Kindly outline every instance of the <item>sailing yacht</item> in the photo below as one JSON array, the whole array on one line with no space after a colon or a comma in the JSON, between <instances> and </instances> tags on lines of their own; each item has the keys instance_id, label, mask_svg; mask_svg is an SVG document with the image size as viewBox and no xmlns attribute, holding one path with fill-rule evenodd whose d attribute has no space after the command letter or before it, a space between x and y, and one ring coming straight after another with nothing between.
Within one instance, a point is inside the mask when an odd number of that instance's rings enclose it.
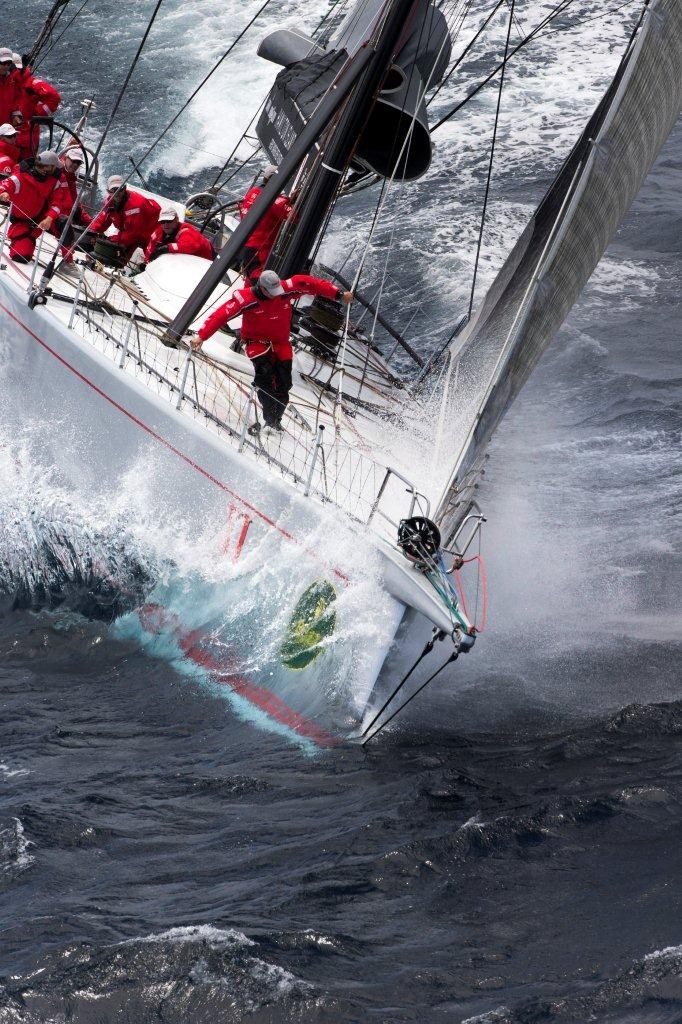
<instances>
[{"instance_id":1,"label":"sailing yacht","mask_svg":"<svg viewBox=\"0 0 682 1024\"><path fill-rule=\"evenodd\" d=\"M260 147L278 169L241 222L218 190L185 198L151 195L211 233L220 250L213 264L189 255L162 255L134 277L109 264L105 245L66 273L56 240L43 234L31 266L9 260L5 217L0 275L0 350L5 424L15 434L45 423L36 457L56 469L66 485L109 499L134 470L143 481L147 513L197 531L228 574L244 570L257 591L262 562L282 567L277 616L268 626L271 655L267 677L245 674L195 617L184 620L152 598L135 612L144 631L170 637L184 657L277 727L319 746L335 744L342 725L327 714L328 695L321 685L330 659L338 658L337 613L345 595L371 574L382 592L381 636L354 666L364 676L357 703L342 729L369 737L395 713L394 682L381 675L387 653L406 612L422 625L426 653L440 649L443 666L474 646L480 613L467 599L467 575L481 573L479 545L485 517L476 497L488 441L583 288L627 210L676 119L682 99L682 10L677 0L645 2L616 75L481 304L455 328L437 358L429 359L383 317L379 300L360 295L358 271L347 280L343 268L324 268L386 331L387 345L365 334L355 313L323 301L301 300L295 316L294 383L279 435L251 429L260 421L251 363L240 351L234 322L194 354L187 339L240 284L238 254L280 192L296 189L296 220L282 229L268 264L282 277L317 269L318 249L336 205L352 190L417 179L428 170L432 152L426 97L447 76L453 54L450 27L439 5L422 0L362 0L323 38L280 29L260 42L259 55L281 67L256 124ZM452 427L451 456L426 487L418 470L425 424L435 416ZM82 188L94 186L98 162L84 145L89 158ZM498 81L513 54L509 34ZM464 390L454 385L459 378L475 384ZM438 365L440 386L429 388Z\"/></svg>"}]
</instances>

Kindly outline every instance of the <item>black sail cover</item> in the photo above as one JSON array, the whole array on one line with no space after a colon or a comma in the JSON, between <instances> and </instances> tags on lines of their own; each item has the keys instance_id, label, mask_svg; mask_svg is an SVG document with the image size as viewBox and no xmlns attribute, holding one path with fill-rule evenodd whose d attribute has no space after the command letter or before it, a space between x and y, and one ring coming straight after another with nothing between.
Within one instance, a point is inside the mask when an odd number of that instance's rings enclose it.
<instances>
[{"instance_id":1,"label":"black sail cover","mask_svg":"<svg viewBox=\"0 0 682 1024\"><path fill-rule=\"evenodd\" d=\"M470 508L473 484L480 470L488 441L575 302L611 240L675 122L682 104L682 0L652 0L640 29L610 87L535 214L515 246L472 321L451 348L451 370L458 380L449 399L453 423L462 421L462 405L469 405L463 414L470 431L455 442L456 461L435 518L448 541Z\"/></svg>"},{"instance_id":2,"label":"black sail cover","mask_svg":"<svg viewBox=\"0 0 682 1024\"><path fill-rule=\"evenodd\" d=\"M451 41L446 19L433 2L417 0L394 64L389 71L385 84L357 146L353 164L388 177L395 175L400 181L420 177L429 167L432 151L425 97L426 91L438 84L447 68L451 54ZM298 32L280 30L263 39L258 51L260 55L285 67L277 76L256 127L258 137L271 162L279 164L344 65L372 35L385 7L385 0L360 0L324 47Z\"/></svg>"}]
</instances>

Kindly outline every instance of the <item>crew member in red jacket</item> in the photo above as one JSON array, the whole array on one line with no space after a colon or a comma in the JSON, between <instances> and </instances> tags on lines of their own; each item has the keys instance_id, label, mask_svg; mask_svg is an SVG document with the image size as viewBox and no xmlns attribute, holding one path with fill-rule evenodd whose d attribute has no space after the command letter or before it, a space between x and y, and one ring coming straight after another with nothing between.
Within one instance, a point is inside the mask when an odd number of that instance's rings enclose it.
<instances>
[{"instance_id":1,"label":"crew member in red jacket","mask_svg":"<svg viewBox=\"0 0 682 1024\"><path fill-rule=\"evenodd\" d=\"M20 160L28 160L34 157L37 147L39 139L39 127L31 125L30 121L26 120L21 110L16 109L10 114L10 123L16 128L17 134L17 144L20 149Z\"/></svg>"},{"instance_id":2,"label":"crew member in red jacket","mask_svg":"<svg viewBox=\"0 0 682 1024\"><path fill-rule=\"evenodd\" d=\"M234 292L231 299L212 313L191 341L192 349L199 350L203 342L237 316L242 315L241 337L255 370L254 384L258 392L266 427L272 430L281 430L281 418L288 403L292 382L292 367L293 351L290 339L293 302L302 295L318 295L350 304L353 297L352 292L344 292L327 280L305 275L297 275L282 281L274 271L264 270L256 281Z\"/></svg>"},{"instance_id":3,"label":"crew member in red jacket","mask_svg":"<svg viewBox=\"0 0 682 1024\"><path fill-rule=\"evenodd\" d=\"M109 178L107 184L108 197L103 210L91 223L90 230L93 234L105 232L112 225L117 229L117 233L109 236L111 241L116 243L125 250L126 261L130 259L137 248L146 248L157 225L161 208L159 204L154 200L127 188L122 177L117 174Z\"/></svg>"},{"instance_id":4,"label":"crew member in red jacket","mask_svg":"<svg viewBox=\"0 0 682 1024\"><path fill-rule=\"evenodd\" d=\"M15 127L9 123L4 123L0 125L0 156L11 158L15 164L19 162L20 158L20 151L17 142L17 132Z\"/></svg>"},{"instance_id":5,"label":"crew member in red jacket","mask_svg":"<svg viewBox=\"0 0 682 1024\"><path fill-rule=\"evenodd\" d=\"M13 173L17 165L17 161L12 158L5 155L0 155L0 179L8 177Z\"/></svg>"},{"instance_id":6,"label":"crew member in red jacket","mask_svg":"<svg viewBox=\"0 0 682 1024\"><path fill-rule=\"evenodd\" d=\"M0 203L11 206L8 237L11 242L9 257L17 263L29 263L35 248L35 242L42 230L49 229L52 222L48 214L56 182L55 175L60 167L57 154L45 150L37 156L34 161L21 163L15 173L0 182Z\"/></svg>"},{"instance_id":7,"label":"crew member in red jacket","mask_svg":"<svg viewBox=\"0 0 682 1024\"><path fill-rule=\"evenodd\" d=\"M17 70L14 63L12 51L7 48L0 48L0 123L9 122L12 111L18 108L21 100L21 90L20 81L17 75Z\"/></svg>"},{"instance_id":8,"label":"crew member in red jacket","mask_svg":"<svg viewBox=\"0 0 682 1024\"><path fill-rule=\"evenodd\" d=\"M60 239L73 205L78 203L66 241L66 245L61 247L61 255L68 264L73 260L73 243L92 219L89 213L78 201L79 186L78 173L84 161L84 154L78 146L73 146L66 149L59 157L61 169L53 194L48 215L53 219L53 223L49 229L51 234Z\"/></svg>"},{"instance_id":9,"label":"crew member in red jacket","mask_svg":"<svg viewBox=\"0 0 682 1024\"><path fill-rule=\"evenodd\" d=\"M243 251L242 272L247 279L256 279L260 274L267 261L280 229L284 222L295 219L292 199L281 193L274 201L258 226L247 240ZM277 169L273 164L264 169L260 185L250 188L239 204L239 216L243 219Z\"/></svg>"},{"instance_id":10,"label":"crew member in red jacket","mask_svg":"<svg viewBox=\"0 0 682 1024\"><path fill-rule=\"evenodd\" d=\"M18 143L21 150L21 159L29 159L33 158L40 144L40 126L31 120L35 117L51 117L57 110L61 101L61 95L51 84L38 77L28 67L15 70L13 74L15 84L16 98L8 119L16 126L19 134Z\"/></svg>"},{"instance_id":11,"label":"crew member in red jacket","mask_svg":"<svg viewBox=\"0 0 682 1024\"><path fill-rule=\"evenodd\" d=\"M191 224L181 221L175 208L170 206L162 209L159 215L158 224L153 233L144 253L146 264L164 254L186 254L198 256L207 260L214 260L215 252L212 244L196 227Z\"/></svg>"}]
</instances>

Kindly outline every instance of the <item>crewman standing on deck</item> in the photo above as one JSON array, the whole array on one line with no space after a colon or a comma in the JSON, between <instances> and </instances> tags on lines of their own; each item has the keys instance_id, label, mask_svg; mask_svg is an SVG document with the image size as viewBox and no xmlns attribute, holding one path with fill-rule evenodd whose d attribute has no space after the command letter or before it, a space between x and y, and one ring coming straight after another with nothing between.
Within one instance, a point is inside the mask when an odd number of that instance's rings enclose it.
<instances>
[{"instance_id":1,"label":"crewman standing on deck","mask_svg":"<svg viewBox=\"0 0 682 1024\"><path fill-rule=\"evenodd\" d=\"M287 221L295 219L292 197L281 194L274 201L258 226L247 240L243 252L242 268L245 278L254 280L258 277L266 263L281 227ZM260 185L256 185L249 189L239 204L240 219L244 218L272 176L278 172L274 165L269 165L264 168Z\"/></svg>"},{"instance_id":2,"label":"crewman standing on deck","mask_svg":"<svg viewBox=\"0 0 682 1024\"><path fill-rule=\"evenodd\" d=\"M292 382L293 351L290 339L293 302L302 295L319 295L331 300L340 300L347 304L352 301L352 293L343 291L327 280L306 275L297 275L282 281L274 271L264 270L256 281L234 292L231 299L212 313L191 341L192 349L199 350L204 341L235 317L242 315L241 337L255 370L254 381L268 432L281 431L281 420L289 399Z\"/></svg>"},{"instance_id":3,"label":"crewman standing on deck","mask_svg":"<svg viewBox=\"0 0 682 1024\"><path fill-rule=\"evenodd\" d=\"M112 225L118 230L116 234L109 236L111 241L121 246L128 262L138 247L144 250L149 244L153 233L158 223L161 207L156 201L128 188L120 175L112 175L107 182L107 198L103 211L90 223L90 233L95 234L104 232Z\"/></svg>"}]
</instances>

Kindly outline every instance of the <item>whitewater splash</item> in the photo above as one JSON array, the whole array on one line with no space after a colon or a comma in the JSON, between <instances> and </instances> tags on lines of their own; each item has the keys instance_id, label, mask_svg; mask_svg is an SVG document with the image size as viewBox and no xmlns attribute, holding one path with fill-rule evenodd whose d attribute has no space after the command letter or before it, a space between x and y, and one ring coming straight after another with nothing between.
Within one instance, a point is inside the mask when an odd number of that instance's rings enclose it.
<instances>
[{"instance_id":1,"label":"whitewater splash","mask_svg":"<svg viewBox=\"0 0 682 1024\"><path fill-rule=\"evenodd\" d=\"M385 644L394 624L379 579L378 564L368 564L362 554L348 549L349 540L314 534L307 539L312 550L350 567L354 582L336 581L330 610L335 628L321 638L312 664L306 668L303 696L298 674L282 667L282 643L297 596L309 586L310 564L292 544L283 551L270 537L239 552L239 521L226 523L228 532L216 552L215 530L158 521L150 498L150 467L132 467L113 494L94 497L63 485L55 471L39 465L31 438L20 443L0 445L0 520L5 525L0 542L0 609L76 613L107 623L111 640L132 642L151 656L171 663L180 676L230 703L235 713L252 723L294 738L307 749L331 745L332 737L326 727L344 731L356 722L369 696L376 650Z\"/></svg>"}]
</instances>

